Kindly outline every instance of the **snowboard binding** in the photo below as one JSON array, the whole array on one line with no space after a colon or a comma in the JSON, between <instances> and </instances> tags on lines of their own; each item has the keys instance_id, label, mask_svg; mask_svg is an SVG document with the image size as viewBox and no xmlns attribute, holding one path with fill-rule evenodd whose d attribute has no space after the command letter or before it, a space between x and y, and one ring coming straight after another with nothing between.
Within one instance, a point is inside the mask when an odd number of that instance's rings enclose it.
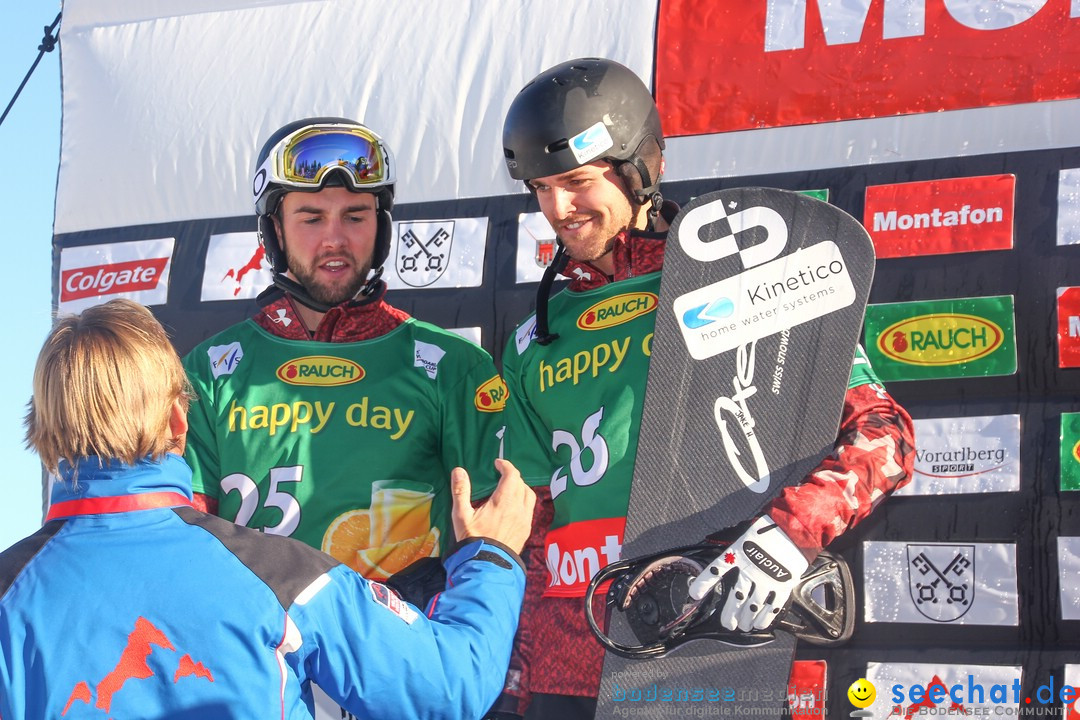
<instances>
[{"instance_id":1,"label":"snowboard binding","mask_svg":"<svg viewBox=\"0 0 1080 720\"><path fill-rule=\"evenodd\" d=\"M811 644L823 646L839 645L850 639L854 628L855 602L852 578L847 563L839 556L824 551L810 564L775 623L767 630L746 632L728 630L720 625L719 612L733 581L721 580L722 585L698 601L691 600L688 593L691 582L716 558L726 551L728 543L687 546L640 558L620 561L607 566L592 579L585 597L585 611L591 631L606 648L621 656L634 659L658 658L684 643L698 639L714 639L735 647L754 647L770 643L775 639L774 630L786 631ZM606 609L622 613L638 644L622 644L600 629L592 610L594 596L599 587L610 581Z\"/></svg>"}]
</instances>

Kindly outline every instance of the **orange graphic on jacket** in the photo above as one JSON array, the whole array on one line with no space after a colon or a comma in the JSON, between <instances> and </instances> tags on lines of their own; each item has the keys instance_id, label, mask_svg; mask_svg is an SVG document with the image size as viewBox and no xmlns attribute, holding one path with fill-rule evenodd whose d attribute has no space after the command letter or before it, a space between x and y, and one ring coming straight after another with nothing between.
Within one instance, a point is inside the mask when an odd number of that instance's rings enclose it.
<instances>
[{"instance_id":1,"label":"orange graphic on jacket","mask_svg":"<svg viewBox=\"0 0 1080 720\"><path fill-rule=\"evenodd\" d=\"M138 617L117 664L95 688L97 699L94 707L110 713L113 697L128 680L148 679L155 674L146 662L153 652L155 646L171 651L175 651L173 644L163 632L143 617ZM173 679L174 684L184 677L190 676L214 682L212 673L200 662L195 661L186 653L181 657ZM61 714L66 715L75 701L91 704L94 698L94 691L86 681L79 681L75 686Z\"/></svg>"}]
</instances>

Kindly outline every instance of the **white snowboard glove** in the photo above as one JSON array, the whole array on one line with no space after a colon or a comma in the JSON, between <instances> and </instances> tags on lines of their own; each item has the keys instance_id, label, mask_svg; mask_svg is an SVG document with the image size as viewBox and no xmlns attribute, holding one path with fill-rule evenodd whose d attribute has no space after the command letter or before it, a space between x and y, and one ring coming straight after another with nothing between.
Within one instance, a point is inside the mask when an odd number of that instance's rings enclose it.
<instances>
[{"instance_id":1,"label":"white snowboard glove","mask_svg":"<svg viewBox=\"0 0 1080 720\"><path fill-rule=\"evenodd\" d=\"M766 515L759 518L691 583L689 594L695 600L701 600L724 579L733 585L720 611L720 624L727 629L745 631L767 629L775 620L809 564L800 550L780 527Z\"/></svg>"}]
</instances>

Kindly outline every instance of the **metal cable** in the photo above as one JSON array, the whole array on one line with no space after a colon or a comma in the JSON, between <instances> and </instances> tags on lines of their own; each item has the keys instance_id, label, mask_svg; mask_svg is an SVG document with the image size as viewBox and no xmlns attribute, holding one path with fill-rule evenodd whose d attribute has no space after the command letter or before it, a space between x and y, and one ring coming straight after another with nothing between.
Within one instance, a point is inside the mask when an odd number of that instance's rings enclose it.
<instances>
[{"instance_id":1,"label":"metal cable","mask_svg":"<svg viewBox=\"0 0 1080 720\"><path fill-rule=\"evenodd\" d=\"M52 24L43 28L44 34L41 42L38 47L38 54L32 65L0 117L0 126L2 124L45 53L52 51L55 47L57 39L53 32L61 20L62 12L56 16Z\"/></svg>"}]
</instances>

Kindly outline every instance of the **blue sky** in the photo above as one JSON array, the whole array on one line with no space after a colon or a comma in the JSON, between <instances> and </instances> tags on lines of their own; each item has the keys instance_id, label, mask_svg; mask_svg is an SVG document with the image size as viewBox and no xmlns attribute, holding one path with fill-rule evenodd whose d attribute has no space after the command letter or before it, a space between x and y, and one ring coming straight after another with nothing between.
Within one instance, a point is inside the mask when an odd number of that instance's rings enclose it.
<instances>
[{"instance_id":1,"label":"blue sky","mask_svg":"<svg viewBox=\"0 0 1080 720\"><path fill-rule=\"evenodd\" d=\"M0 480L0 550L37 529L41 523L41 479L38 458L23 448L23 417L30 394L33 364L51 323L51 245L56 179L59 162L61 104L60 95L59 48L44 56L0 129L0 145L3 149L4 171L0 176L0 207L4 216L0 246L4 251L3 281L6 289L5 348L0 354L0 374L5 384L0 405L0 456L4 465ZM0 30L0 113L6 105L36 57L44 26L50 25L61 7L54 0L35 0L31 2L6 3Z\"/></svg>"}]
</instances>

